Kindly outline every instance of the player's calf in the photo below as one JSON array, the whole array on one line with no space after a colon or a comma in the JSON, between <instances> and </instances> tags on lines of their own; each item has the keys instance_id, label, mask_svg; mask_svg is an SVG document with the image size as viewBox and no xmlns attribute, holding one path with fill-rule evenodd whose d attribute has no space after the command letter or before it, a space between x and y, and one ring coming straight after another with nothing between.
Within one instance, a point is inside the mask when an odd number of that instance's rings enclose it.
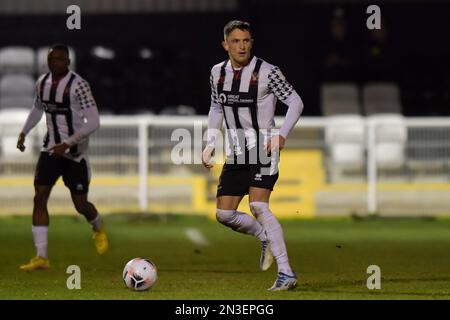
<instances>
[{"instance_id":1,"label":"player's calf","mask_svg":"<svg viewBox=\"0 0 450 320\"><path fill-rule=\"evenodd\" d=\"M270 248L270 243L268 240L264 240L262 241L261 242L261 248L260 267L262 271L264 271L268 270L272 264L274 260L274 258Z\"/></svg>"}]
</instances>

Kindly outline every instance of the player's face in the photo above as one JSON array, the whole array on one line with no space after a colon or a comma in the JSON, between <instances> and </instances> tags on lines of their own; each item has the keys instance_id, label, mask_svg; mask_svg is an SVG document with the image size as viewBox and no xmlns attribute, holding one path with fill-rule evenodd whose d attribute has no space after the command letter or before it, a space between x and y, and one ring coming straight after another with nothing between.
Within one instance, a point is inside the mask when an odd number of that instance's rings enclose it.
<instances>
[{"instance_id":1,"label":"player's face","mask_svg":"<svg viewBox=\"0 0 450 320\"><path fill-rule=\"evenodd\" d=\"M227 51L232 62L236 65L240 66L244 66L249 63L250 59L253 40L249 31L237 29L234 29L226 38L222 43L223 47Z\"/></svg>"},{"instance_id":2,"label":"player's face","mask_svg":"<svg viewBox=\"0 0 450 320\"><path fill-rule=\"evenodd\" d=\"M67 72L70 61L68 58L67 54L65 51L56 49L58 50L50 50L50 51L47 58L48 64L49 69L53 75L61 75Z\"/></svg>"}]
</instances>

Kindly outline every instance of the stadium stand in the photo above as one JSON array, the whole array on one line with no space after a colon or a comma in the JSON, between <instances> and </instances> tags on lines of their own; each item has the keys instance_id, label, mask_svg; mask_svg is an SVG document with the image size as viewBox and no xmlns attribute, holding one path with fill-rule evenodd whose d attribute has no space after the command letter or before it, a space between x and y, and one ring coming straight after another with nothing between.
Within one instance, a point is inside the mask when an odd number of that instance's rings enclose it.
<instances>
[{"instance_id":1,"label":"stadium stand","mask_svg":"<svg viewBox=\"0 0 450 320\"><path fill-rule=\"evenodd\" d=\"M0 74L10 74L8 73L17 74L33 74L35 66L35 57L34 50L29 47L5 47L0 49Z\"/></svg>"},{"instance_id":2,"label":"stadium stand","mask_svg":"<svg viewBox=\"0 0 450 320\"><path fill-rule=\"evenodd\" d=\"M379 82L381 83L369 83L364 86L362 90L363 106L365 115L370 115L383 113L400 114L402 113L402 110L400 98L400 90L397 84L391 83Z\"/></svg>"},{"instance_id":3,"label":"stadium stand","mask_svg":"<svg viewBox=\"0 0 450 320\"><path fill-rule=\"evenodd\" d=\"M329 158L327 166L330 173L330 177L333 181L342 178L343 171L359 171L364 167L365 161L365 126L363 116L355 114L342 115L337 115L328 117L325 129L325 141L329 154Z\"/></svg>"},{"instance_id":4,"label":"stadium stand","mask_svg":"<svg viewBox=\"0 0 450 320\"><path fill-rule=\"evenodd\" d=\"M160 115L185 115L187 116L196 114L195 108L191 106L181 105L177 106L171 107L167 107L161 110Z\"/></svg>"},{"instance_id":5,"label":"stadium stand","mask_svg":"<svg viewBox=\"0 0 450 320\"><path fill-rule=\"evenodd\" d=\"M405 150L407 139L407 129L405 124L403 115L401 113L402 109L400 97L400 90L397 84L384 82L377 83L368 83L362 89L363 106L364 112L368 117L369 121L375 122L375 157L378 170L385 170L398 169L403 167L405 163Z\"/></svg>"},{"instance_id":6,"label":"stadium stand","mask_svg":"<svg viewBox=\"0 0 450 320\"><path fill-rule=\"evenodd\" d=\"M29 109L33 103L35 81L30 75L20 74L9 74L4 76L0 80L0 109L17 108L24 108Z\"/></svg>"},{"instance_id":7,"label":"stadium stand","mask_svg":"<svg viewBox=\"0 0 450 320\"><path fill-rule=\"evenodd\" d=\"M364 123L360 113L359 93L357 85L352 83L327 83L322 85L321 90L321 107L323 115L327 117L327 124L325 128L325 143L329 153L329 157L327 162L327 166L331 180L340 179L344 171L353 170L361 170L364 164L364 147L365 143L364 128Z\"/></svg>"},{"instance_id":8,"label":"stadium stand","mask_svg":"<svg viewBox=\"0 0 450 320\"><path fill-rule=\"evenodd\" d=\"M14 122L20 123L24 123L29 113L29 109L28 108L24 109L14 109L0 110L0 118L8 119L13 124L3 124L0 129L1 144L0 157L1 162L8 161L17 161L18 159L22 159L26 161L37 151L34 148L34 141L35 131L27 140L27 147L23 153L18 151L16 148L18 132L19 130Z\"/></svg>"},{"instance_id":9,"label":"stadium stand","mask_svg":"<svg viewBox=\"0 0 450 320\"><path fill-rule=\"evenodd\" d=\"M352 83L324 83L321 88L321 104L322 114L325 116L330 116L340 114L360 114L358 91L357 85Z\"/></svg>"},{"instance_id":10,"label":"stadium stand","mask_svg":"<svg viewBox=\"0 0 450 320\"><path fill-rule=\"evenodd\" d=\"M376 125L375 130L375 156L378 169L395 169L402 168L405 163L405 149L407 141L407 129L402 114L378 114L369 116L369 121L375 121Z\"/></svg>"},{"instance_id":11,"label":"stadium stand","mask_svg":"<svg viewBox=\"0 0 450 320\"><path fill-rule=\"evenodd\" d=\"M367 38L376 34L361 27L361 11L343 7L347 28L345 50L336 45L332 48L347 55L352 65L341 68L327 79L322 72L324 53L332 52L324 38L329 32L328 23L335 4L322 2L305 6L290 4L282 7L271 1L239 3L239 12L258 15L253 24L257 41L254 54L277 64L302 97L306 107L299 125L289 136L280 169L292 173L288 180L279 180L281 202L290 203L279 211L296 213L292 206L302 204L301 212L332 213L366 212L367 166L375 158L377 167L379 209L386 212L449 213L448 196L450 173L450 125L441 115L449 115L449 43L438 33L431 37L448 15L448 4L436 9L419 5L404 6L401 11L395 3L387 4L383 9L390 12L388 26L389 41L385 44ZM189 128L197 118L185 116L183 121L171 127L165 122L174 115L208 114L210 99L209 75L212 66L227 56L220 45L222 24L230 18L230 12L221 11L180 14L173 11L119 12L114 15L93 11L83 18L82 31L72 32L54 26L66 20L65 11L30 14L25 17L21 13L2 15L0 22L0 51L19 45L35 51L34 67L17 67L17 61L3 66L0 58L0 81L7 77L24 73L35 78L46 71L46 44L63 41L73 46L72 67L90 83L102 117L102 126L92 139L90 154L93 167L105 179L93 181L101 185L95 200L115 210L139 207L136 201L148 195L148 207L153 209L160 205L161 212L174 211L175 199L188 212L212 212L201 205L204 193L214 195L216 179L210 192L201 192L206 173L201 166L175 166L171 160L171 149L176 142L170 140L171 132L178 127ZM15 148L17 136L24 119L17 120L15 131L9 128L11 106L31 108L31 100L18 102L0 90L0 137L1 145L0 173L8 173L16 181L18 175L33 174L35 160L46 126L38 129L39 138L27 140L27 151L35 150L28 162L15 161L14 155L22 155ZM139 143L148 134L148 172L152 179L146 192L139 190L138 169L146 166ZM367 140L371 122L376 124L373 131L375 143L369 153ZM177 187L189 179L176 176L182 170L193 173L191 184ZM114 52L114 59L104 59L106 50L92 50L101 47ZM193 106L194 111L180 112L175 110L175 106ZM269 40L280 39L285 46L282 51ZM423 15L435 17L427 23L417 25ZM284 30L298 30L295 42ZM280 102L275 112L284 118L285 110ZM3 197L9 194L9 182L5 179ZM17 21L29 26L34 28L17 28ZM9 208L17 208L16 199L11 199ZM29 199L30 195L18 190L19 196ZM386 189L384 183L392 184L394 178L397 184ZM3 207L8 208L5 198L0 200ZM147 117L145 131L141 122ZM62 210L67 206L61 196ZM213 200L209 199L208 205L214 206ZM272 22L265 25L266 17ZM164 183L166 190L159 190Z\"/></svg>"}]
</instances>

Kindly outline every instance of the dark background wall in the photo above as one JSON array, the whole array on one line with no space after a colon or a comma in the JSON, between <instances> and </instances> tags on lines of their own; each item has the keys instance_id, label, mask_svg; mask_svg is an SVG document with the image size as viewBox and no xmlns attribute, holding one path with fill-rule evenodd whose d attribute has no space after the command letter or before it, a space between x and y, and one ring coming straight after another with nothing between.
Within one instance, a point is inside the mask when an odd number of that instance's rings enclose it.
<instances>
[{"instance_id":1,"label":"dark background wall","mask_svg":"<svg viewBox=\"0 0 450 320\"><path fill-rule=\"evenodd\" d=\"M305 3L297 4L292 1L273 2L269 1L248 1L240 3L239 9L234 12L161 13L100 15L82 14L82 30L70 31L65 28L67 15L10 15L0 16L0 47L11 45L26 45L36 48L56 42L65 42L76 50L77 71L90 82L101 110L108 109L115 113L135 113L146 109L158 113L163 107L182 104L194 106L199 114L207 114L209 106L209 73L212 66L225 58L225 53L221 47L222 29L225 23L232 19L243 19L252 23L255 41L254 54L278 66L304 99L306 115L320 115L320 83L334 81L349 81L361 84L376 80L393 81L399 84L402 93L403 113L408 116L450 115L450 42L447 37L450 32L450 4L443 2L405 2L380 5L383 19L382 27L387 29L389 40L382 49L385 58L374 62L366 58L370 45L366 23L366 4ZM330 71L324 64L327 54L336 48L330 37L330 22L336 11L339 7L347 23L348 37L344 50L352 63L344 69ZM116 54L113 60L104 60L94 57L91 52L92 47L99 45L112 48ZM153 54L151 59L140 59L139 50L143 48L149 48Z\"/></svg>"}]
</instances>

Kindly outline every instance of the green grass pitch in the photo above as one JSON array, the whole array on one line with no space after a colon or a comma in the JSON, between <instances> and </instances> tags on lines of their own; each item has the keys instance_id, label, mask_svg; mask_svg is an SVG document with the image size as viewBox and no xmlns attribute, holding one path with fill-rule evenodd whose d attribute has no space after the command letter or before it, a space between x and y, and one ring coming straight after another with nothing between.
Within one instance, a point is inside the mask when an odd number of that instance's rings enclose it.
<instances>
[{"instance_id":1,"label":"green grass pitch","mask_svg":"<svg viewBox=\"0 0 450 320\"><path fill-rule=\"evenodd\" d=\"M266 292L276 277L275 263L266 273L259 270L260 244L252 237L234 232L215 222L202 217L172 216L152 218L135 215L112 215L104 217L110 239L110 250L106 256L98 256L95 251L89 225L79 217L51 217L49 237L49 251L51 266L49 270L27 273L18 269L19 265L29 260L35 254L31 232L31 219L27 217L0 217L0 246L1 250L0 279L0 299L212 299L450 299L450 221L446 219L428 220L413 219L393 220L367 220L357 221L348 219L282 220L291 264L299 276L299 285L295 290L288 292ZM159 278L157 284L148 292L134 292L127 289L122 282L122 271L126 262L135 257L147 257L157 264ZM366 286L368 265L378 265L381 269L381 290L368 290ZM81 290L68 290L65 283L70 275L65 271L69 265L78 265L81 269ZM207 247L198 245L188 239L185 231L189 228L197 228L210 243Z\"/></svg>"}]
</instances>

